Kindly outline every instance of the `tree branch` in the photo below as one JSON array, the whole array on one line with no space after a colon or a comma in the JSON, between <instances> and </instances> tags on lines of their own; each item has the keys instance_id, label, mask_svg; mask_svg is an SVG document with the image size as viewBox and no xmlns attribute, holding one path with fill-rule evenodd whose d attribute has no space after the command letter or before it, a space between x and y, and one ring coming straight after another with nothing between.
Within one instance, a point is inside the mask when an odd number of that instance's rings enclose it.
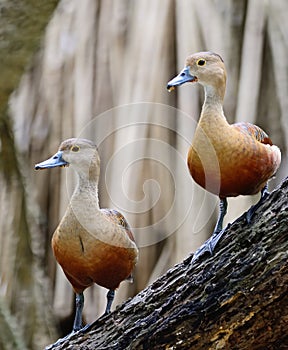
<instances>
[{"instance_id":1,"label":"tree branch","mask_svg":"<svg viewBox=\"0 0 288 350\"><path fill-rule=\"evenodd\" d=\"M287 349L288 339L288 299L287 295L288 277L287 267L288 247L288 223L287 219L288 209L287 199L288 191L288 180L286 179L277 189L271 193L265 202L257 211L252 224L247 225L244 214L235 221L227 230L216 249L215 255L210 258L207 254L191 265L191 256L170 270L151 285L134 297L126 302L111 314L96 321L87 332L77 334L54 349L136 349L262 349Z\"/></svg>"}]
</instances>

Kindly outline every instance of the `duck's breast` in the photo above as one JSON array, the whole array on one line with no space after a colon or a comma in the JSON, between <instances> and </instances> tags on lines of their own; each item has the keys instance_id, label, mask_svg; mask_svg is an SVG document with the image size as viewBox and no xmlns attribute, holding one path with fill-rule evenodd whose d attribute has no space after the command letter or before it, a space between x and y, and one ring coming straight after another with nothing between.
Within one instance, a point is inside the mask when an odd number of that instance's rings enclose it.
<instances>
[{"instance_id":1,"label":"duck's breast","mask_svg":"<svg viewBox=\"0 0 288 350\"><path fill-rule=\"evenodd\" d=\"M269 178L273 176L280 164L281 160L281 153L277 146L271 145L270 142L264 143L260 141L249 131L236 124L220 129L217 133L201 128L196 130L194 140L188 154L188 164L189 170L194 180L201 186L207 190L222 197L236 196L241 195L254 194L260 191L265 185ZM261 129L256 126L255 132L258 133Z\"/></svg>"},{"instance_id":2,"label":"duck's breast","mask_svg":"<svg viewBox=\"0 0 288 350\"><path fill-rule=\"evenodd\" d=\"M127 278L131 273L136 263L138 253L137 249L118 246L101 241L95 237L95 231L92 235L84 229L76 220L67 220L63 219L52 237L52 247L56 260L61 266L63 270L76 292L82 291L89 286L94 283L109 289L114 289L118 287L121 281Z\"/></svg>"}]
</instances>

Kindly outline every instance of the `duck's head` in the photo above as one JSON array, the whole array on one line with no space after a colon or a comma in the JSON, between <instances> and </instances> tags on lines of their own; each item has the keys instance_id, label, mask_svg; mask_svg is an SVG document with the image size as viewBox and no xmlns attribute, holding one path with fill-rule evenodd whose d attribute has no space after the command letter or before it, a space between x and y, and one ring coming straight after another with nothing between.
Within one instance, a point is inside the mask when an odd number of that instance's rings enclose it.
<instances>
[{"instance_id":1,"label":"duck's head","mask_svg":"<svg viewBox=\"0 0 288 350\"><path fill-rule=\"evenodd\" d=\"M187 57L185 66L183 70L174 78L168 82L167 87L169 91L173 90L175 87L183 84L189 82L193 83L197 82L206 87L210 86L217 90L225 88L226 80L226 72L223 60L220 55L212 52L200 52L194 54Z\"/></svg>"},{"instance_id":2,"label":"duck's head","mask_svg":"<svg viewBox=\"0 0 288 350\"><path fill-rule=\"evenodd\" d=\"M62 142L59 148L57 153L47 160L44 161L35 165L35 170L57 167L69 166L70 165L78 172L85 174L89 174L93 170L98 170L97 174L99 173L100 161L96 145L91 141L86 139L76 138L72 138L66 140Z\"/></svg>"}]
</instances>

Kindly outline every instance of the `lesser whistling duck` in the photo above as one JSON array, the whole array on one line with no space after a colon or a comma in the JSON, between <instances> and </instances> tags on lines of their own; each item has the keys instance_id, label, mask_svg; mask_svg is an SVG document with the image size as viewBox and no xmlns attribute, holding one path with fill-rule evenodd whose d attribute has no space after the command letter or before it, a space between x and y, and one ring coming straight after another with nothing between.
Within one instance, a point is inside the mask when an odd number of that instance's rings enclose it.
<instances>
[{"instance_id":1,"label":"lesser whistling duck","mask_svg":"<svg viewBox=\"0 0 288 350\"><path fill-rule=\"evenodd\" d=\"M94 143L85 139L72 138L62 142L57 153L47 160L35 165L35 169L44 169L71 165L78 176L78 183L73 194L69 205L64 216L55 231L52 238L52 247L56 260L61 266L67 278L71 283L76 294L76 311L72 333L82 329L82 311L84 303L83 290L95 283L108 289L107 298L106 313L109 313L114 297L114 291L122 281L129 278L138 258L138 250L134 241L133 235L125 218L117 210L105 209L100 209L98 197L98 182L100 170L100 161L97 149Z\"/></svg>"},{"instance_id":2,"label":"lesser whistling duck","mask_svg":"<svg viewBox=\"0 0 288 350\"><path fill-rule=\"evenodd\" d=\"M223 232L223 219L227 211L227 197L242 195L252 195L261 191L261 197L258 203L250 208L247 214L247 221L250 222L252 215L267 195L267 181L276 173L281 161L281 154L279 148L272 144L271 140L265 132L257 126L249 123L236 123L231 125L227 122L223 110L223 103L226 85L226 72L223 60L219 55L211 52L199 52L188 57L184 68L175 78L168 82L167 88L170 92L177 86L188 82L201 84L204 88L205 98L200 117L191 146L189 150L187 162L190 173L195 182L210 192L220 197L220 210L218 220L212 236L195 254L195 258L201 255L206 251L212 253Z\"/></svg>"}]
</instances>

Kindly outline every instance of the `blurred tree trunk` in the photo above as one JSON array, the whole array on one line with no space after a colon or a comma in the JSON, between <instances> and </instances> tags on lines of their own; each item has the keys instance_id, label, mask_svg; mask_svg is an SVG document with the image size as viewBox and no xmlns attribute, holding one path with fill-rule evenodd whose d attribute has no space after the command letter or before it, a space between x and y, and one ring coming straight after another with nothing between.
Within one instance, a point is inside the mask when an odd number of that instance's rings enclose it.
<instances>
[{"instance_id":1,"label":"blurred tree trunk","mask_svg":"<svg viewBox=\"0 0 288 350\"><path fill-rule=\"evenodd\" d=\"M230 226L218 246L215 255L211 257L204 256L197 261L191 263L191 256L169 271L147 288L121 306L113 313L95 322L88 334L77 334L55 349L61 350L73 348L122 350L127 349L233 349L237 350L264 349L288 349L288 271L287 267L288 249L288 206L287 202L288 190L287 178L269 197L257 212L251 225L247 225L244 214Z\"/></svg>"},{"instance_id":2,"label":"blurred tree trunk","mask_svg":"<svg viewBox=\"0 0 288 350\"><path fill-rule=\"evenodd\" d=\"M17 86L32 57L40 46L40 42L47 24L59 0L48 0L41 4L36 0L3 0L1 3L0 26L1 39L0 52L0 110L2 114L4 108L5 109L10 95Z\"/></svg>"},{"instance_id":3,"label":"blurred tree trunk","mask_svg":"<svg viewBox=\"0 0 288 350\"><path fill-rule=\"evenodd\" d=\"M1 1L0 28L1 37L0 56L0 135L1 142L0 161L0 185L1 189L0 198L1 205L0 218L0 274L0 349L37 349L55 336L55 328L48 302L48 296L49 284L40 265L40 259L43 254L43 249L31 244L32 239L39 240L39 230L31 211L32 207L28 192L29 190L24 184L22 166L15 146L13 124L7 111L7 105L10 95L17 86L28 64L39 47L46 26L55 8L58 1L47 1L43 4L36 1L15 0Z\"/></svg>"}]
</instances>

